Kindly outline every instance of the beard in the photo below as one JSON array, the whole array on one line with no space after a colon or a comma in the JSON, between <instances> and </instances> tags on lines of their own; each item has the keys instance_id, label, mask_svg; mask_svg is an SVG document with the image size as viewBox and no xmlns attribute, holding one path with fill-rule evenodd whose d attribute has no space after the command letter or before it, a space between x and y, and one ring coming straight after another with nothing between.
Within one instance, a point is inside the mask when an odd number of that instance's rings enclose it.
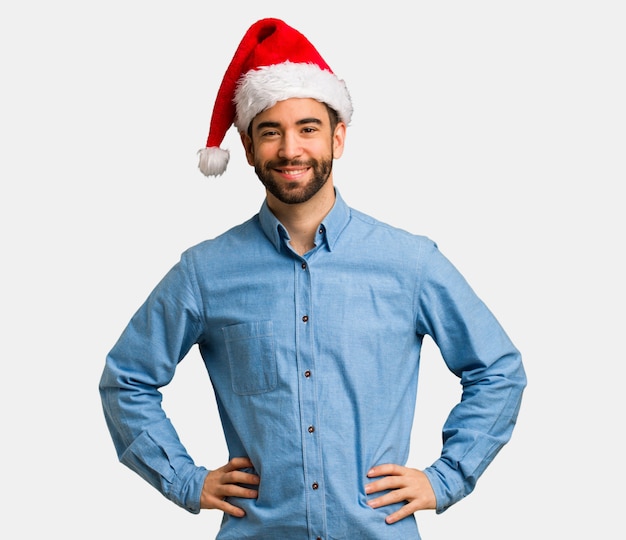
<instances>
[{"instance_id":1,"label":"beard","mask_svg":"<svg viewBox=\"0 0 626 540\"><path fill-rule=\"evenodd\" d=\"M269 161L263 164L259 162L255 162L255 172L261 182L269 192L281 202L287 204L296 204L303 203L311 199L324 186L328 179L332 170L332 157L320 160L311 159L306 161L296 160L283 160ZM299 184L282 184L274 179L273 174L273 169L279 169L289 167L311 167L313 171L313 177L303 185Z\"/></svg>"}]
</instances>

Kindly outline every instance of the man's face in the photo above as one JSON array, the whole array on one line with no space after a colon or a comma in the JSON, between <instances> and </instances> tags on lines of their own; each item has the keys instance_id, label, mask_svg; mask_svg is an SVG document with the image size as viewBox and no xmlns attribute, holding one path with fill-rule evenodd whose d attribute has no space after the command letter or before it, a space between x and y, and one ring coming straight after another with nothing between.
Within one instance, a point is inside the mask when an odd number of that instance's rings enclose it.
<instances>
[{"instance_id":1,"label":"man's face","mask_svg":"<svg viewBox=\"0 0 626 540\"><path fill-rule=\"evenodd\" d=\"M292 98L278 103L256 116L251 125L251 139L245 133L242 138L249 164L254 166L257 175L270 194L285 204L296 204L306 202L321 190L331 176L333 159L340 156L343 150L343 136L345 132L345 125L341 122L335 130L335 134L331 132L330 117L325 105L313 99L305 98Z\"/></svg>"}]
</instances>

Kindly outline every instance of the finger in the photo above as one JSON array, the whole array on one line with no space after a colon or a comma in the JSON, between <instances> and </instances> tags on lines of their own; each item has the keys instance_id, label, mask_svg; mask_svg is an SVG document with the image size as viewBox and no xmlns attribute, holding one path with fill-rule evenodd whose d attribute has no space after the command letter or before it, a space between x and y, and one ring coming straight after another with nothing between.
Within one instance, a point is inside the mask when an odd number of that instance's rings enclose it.
<instances>
[{"instance_id":1,"label":"finger","mask_svg":"<svg viewBox=\"0 0 626 540\"><path fill-rule=\"evenodd\" d=\"M235 457L230 459L228 463L224 467L224 471L231 471L244 468L253 467L251 460L247 457Z\"/></svg>"},{"instance_id":2,"label":"finger","mask_svg":"<svg viewBox=\"0 0 626 540\"><path fill-rule=\"evenodd\" d=\"M400 502L409 500L407 490L401 489L395 489L379 497L373 498L375 499L370 499L367 503L370 507L375 508L386 506Z\"/></svg>"},{"instance_id":3,"label":"finger","mask_svg":"<svg viewBox=\"0 0 626 540\"><path fill-rule=\"evenodd\" d=\"M382 464L373 467L368 471L367 476L371 478L374 477L390 475L402 475L404 467L396 464Z\"/></svg>"},{"instance_id":4,"label":"finger","mask_svg":"<svg viewBox=\"0 0 626 540\"><path fill-rule=\"evenodd\" d=\"M202 508L221 510L229 514L237 517L241 517L245 515L245 511L229 502L229 498L234 497L242 499L252 499L257 498L258 494L256 490L234 486L226 486L222 489L218 490L215 495L208 495L203 501Z\"/></svg>"},{"instance_id":5,"label":"finger","mask_svg":"<svg viewBox=\"0 0 626 540\"><path fill-rule=\"evenodd\" d=\"M386 523L391 524L401 520L407 517L419 509L415 508L414 510L411 503L403 505L398 511L391 514L385 518Z\"/></svg>"},{"instance_id":6,"label":"finger","mask_svg":"<svg viewBox=\"0 0 626 540\"><path fill-rule=\"evenodd\" d=\"M228 484L223 486L219 494L223 497L253 498L258 498L258 491L254 489L245 487L239 486L235 484Z\"/></svg>"},{"instance_id":7,"label":"finger","mask_svg":"<svg viewBox=\"0 0 626 540\"><path fill-rule=\"evenodd\" d=\"M231 504L226 501L221 501L219 505L215 508L221 510L225 513L230 515L234 517L243 517L246 515L245 511L241 508Z\"/></svg>"},{"instance_id":8,"label":"finger","mask_svg":"<svg viewBox=\"0 0 626 540\"><path fill-rule=\"evenodd\" d=\"M230 473L225 474L224 477L225 483L242 484L247 484L258 485L260 482L260 478L258 475L237 470Z\"/></svg>"},{"instance_id":9,"label":"finger","mask_svg":"<svg viewBox=\"0 0 626 540\"><path fill-rule=\"evenodd\" d=\"M369 483L365 485L365 490L366 494L371 494L387 490L397 489L408 486L408 483L404 477L396 476L386 476L380 479Z\"/></svg>"}]
</instances>

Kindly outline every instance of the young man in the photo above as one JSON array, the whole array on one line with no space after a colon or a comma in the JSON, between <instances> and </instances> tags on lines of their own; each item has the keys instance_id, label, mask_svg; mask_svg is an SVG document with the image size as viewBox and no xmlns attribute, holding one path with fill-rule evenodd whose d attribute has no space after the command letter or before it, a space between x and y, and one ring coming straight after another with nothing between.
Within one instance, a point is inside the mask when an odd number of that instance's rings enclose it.
<instances>
[{"instance_id":1,"label":"young man","mask_svg":"<svg viewBox=\"0 0 626 540\"><path fill-rule=\"evenodd\" d=\"M265 187L267 196L258 214L236 228L186 251L139 309L108 356L100 385L103 408L120 459L178 505L192 512L213 508L225 512L218 539L419 539L414 513L425 508L443 511L472 491L478 478L512 434L526 381L520 355L488 308L477 297L461 275L429 239L391 227L348 207L333 184L332 163L342 155L352 107L348 92L307 39L278 19L265 19L253 24L244 37L218 91L206 148L200 152L200 168L205 175L223 174L229 155L218 147L232 123L238 128L248 161ZM172 381L178 362L197 344L211 378L230 455L228 464L207 471L189 456L161 407L159 388ZM436 342L449 369L460 378L464 393L444 425L442 454L424 471L406 467L416 394L421 343L427 334Z\"/></svg>"}]
</instances>

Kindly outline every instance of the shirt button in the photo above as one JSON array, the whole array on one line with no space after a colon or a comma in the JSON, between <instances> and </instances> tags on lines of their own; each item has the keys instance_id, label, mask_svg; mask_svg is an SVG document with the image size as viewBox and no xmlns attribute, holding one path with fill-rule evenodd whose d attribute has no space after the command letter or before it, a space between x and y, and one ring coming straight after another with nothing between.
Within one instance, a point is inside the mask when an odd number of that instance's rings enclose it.
<instances>
[{"instance_id":1,"label":"shirt button","mask_svg":"<svg viewBox=\"0 0 626 540\"><path fill-rule=\"evenodd\" d=\"M324 229L321 227L319 230L319 234L323 234L324 233Z\"/></svg>"},{"instance_id":2,"label":"shirt button","mask_svg":"<svg viewBox=\"0 0 626 540\"><path fill-rule=\"evenodd\" d=\"M319 484L316 482L315 482L312 484L312 488L313 490L317 490L319 488Z\"/></svg>"},{"instance_id":3,"label":"shirt button","mask_svg":"<svg viewBox=\"0 0 626 540\"><path fill-rule=\"evenodd\" d=\"M309 426L308 428L308 432L311 433L313 433L315 430L314 426Z\"/></svg>"},{"instance_id":4,"label":"shirt button","mask_svg":"<svg viewBox=\"0 0 626 540\"><path fill-rule=\"evenodd\" d=\"M309 319L310 318L306 315L305 314L302 318L302 321L306 323Z\"/></svg>"},{"instance_id":5,"label":"shirt button","mask_svg":"<svg viewBox=\"0 0 626 540\"><path fill-rule=\"evenodd\" d=\"M304 263L303 261L301 265L302 269L306 269L307 265L305 262Z\"/></svg>"},{"instance_id":6,"label":"shirt button","mask_svg":"<svg viewBox=\"0 0 626 540\"><path fill-rule=\"evenodd\" d=\"M304 373L304 375L306 378L310 378L311 374L311 371L310 370L306 370Z\"/></svg>"}]
</instances>

